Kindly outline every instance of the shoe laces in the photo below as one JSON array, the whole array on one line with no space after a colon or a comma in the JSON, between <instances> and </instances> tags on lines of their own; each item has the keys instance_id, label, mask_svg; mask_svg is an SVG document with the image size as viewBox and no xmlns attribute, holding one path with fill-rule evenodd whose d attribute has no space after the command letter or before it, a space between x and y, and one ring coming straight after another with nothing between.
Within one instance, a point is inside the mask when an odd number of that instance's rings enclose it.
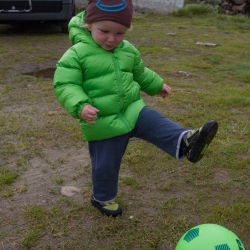
<instances>
[{"instance_id":1,"label":"shoe laces","mask_svg":"<svg viewBox=\"0 0 250 250\"><path fill-rule=\"evenodd\" d=\"M197 134L200 130L201 129L196 129L198 130L192 130L187 133L187 137L185 141L186 146L187 147L183 148L183 151L184 155L189 156L189 152L191 148L191 145L195 138Z\"/></svg>"},{"instance_id":2,"label":"shoe laces","mask_svg":"<svg viewBox=\"0 0 250 250\"><path fill-rule=\"evenodd\" d=\"M187 147L191 146L190 145L196 137L196 136L200 131L202 128L202 127L196 130L192 130L187 133L187 138L185 142Z\"/></svg>"}]
</instances>

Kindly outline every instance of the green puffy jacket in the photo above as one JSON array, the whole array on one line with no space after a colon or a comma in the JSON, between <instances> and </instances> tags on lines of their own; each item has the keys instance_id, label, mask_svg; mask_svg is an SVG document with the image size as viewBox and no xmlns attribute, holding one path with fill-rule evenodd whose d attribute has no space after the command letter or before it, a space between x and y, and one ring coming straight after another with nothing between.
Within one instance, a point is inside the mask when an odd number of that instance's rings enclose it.
<instances>
[{"instance_id":1,"label":"green puffy jacket","mask_svg":"<svg viewBox=\"0 0 250 250\"><path fill-rule=\"evenodd\" d=\"M131 44L125 40L117 47L112 51L106 51L96 44L88 30L80 27L84 24L84 19L86 15L86 10L71 19L69 26L69 36L73 46L67 50L57 64L57 68L54 75L54 91L61 105L75 118L80 119L80 124L82 133L82 137L84 141L102 140L128 133L134 128L140 112L145 105L140 93L140 89L150 95L160 94L163 84L163 80L154 72L145 67L138 50ZM81 119L81 112L83 107L88 104L100 110L95 124L88 123Z\"/></svg>"}]
</instances>

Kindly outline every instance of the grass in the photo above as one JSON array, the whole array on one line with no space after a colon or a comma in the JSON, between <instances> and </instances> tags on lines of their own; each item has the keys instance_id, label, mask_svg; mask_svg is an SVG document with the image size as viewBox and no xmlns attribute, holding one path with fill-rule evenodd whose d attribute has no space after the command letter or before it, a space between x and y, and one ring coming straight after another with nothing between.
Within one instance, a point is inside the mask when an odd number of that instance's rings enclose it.
<instances>
[{"instance_id":1,"label":"grass","mask_svg":"<svg viewBox=\"0 0 250 250\"><path fill-rule=\"evenodd\" d=\"M133 20L133 30L127 33L126 39L130 41L140 50L146 66L156 71L172 89L172 95L165 100L158 97L148 97L143 94L148 105L185 127L196 128L211 118L219 122L219 131L202 161L192 165L187 160L177 161L146 142L136 139L131 139L122 163L117 200L123 209L123 216L115 219L102 216L89 202L91 191L90 174L91 170L87 150L87 144L82 142L77 120L72 118L60 107L53 94L52 81L23 74L34 70L55 67L55 63L71 45L66 34L62 35L58 27L39 27L35 30L17 29L4 25L0 26L0 72L2 77L0 81L0 201L2 205L0 212L0 243L3 249L125 249L162 249L173 250L181 236L190 228L196 225L206 223L214 223L222 225L233 231L242 241L246 249L250 249L250 182L249 178L250 156L250 130L249 121L250 91L249 50L250 32L250 19L242 16L230 16L217 14L214 9L206 5L200 7L192 4L182 10L165 16L136 14ZM84 192L73 197L63 198L60 193L61 185L71 185L80 187ZM198 46L197 42L216 43L216 47Z\"/></svg>"},{"instance_id":2,"label":"grass","mask_svg":"<svg viewBox=\"0 0 250 250\"><path fill-rule=\"evenodd\" d=\"M8 169L0 168L0 186L2 186L13 183L18 176L18 173L12 172L11 173Z\"/></svg>"}]
</instances>

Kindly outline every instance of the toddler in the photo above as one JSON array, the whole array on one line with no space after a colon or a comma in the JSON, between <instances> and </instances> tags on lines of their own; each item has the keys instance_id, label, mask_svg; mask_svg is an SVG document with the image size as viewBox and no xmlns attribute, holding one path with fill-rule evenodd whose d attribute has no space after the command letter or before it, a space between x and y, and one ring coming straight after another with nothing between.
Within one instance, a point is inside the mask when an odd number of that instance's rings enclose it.
<instances>
[{"instance_id":1,"label":"toddler","mask_svg":"<svg viewBox=\"0 0 250 250\"><path fill-rule=\"evenodd\" d=\"M160 76L145 66L138 50L130 43L123 38L130 27L133 13L132 0L90 0L86 10L73 17L69 24L69 37L73 45L62 57L58 62L54 77L54 92L60 103L72 117L79 119L83 140L88 142L92 168L92 177L93 193L91 200L92 205L108 216L115 217L122 214L122 210L115 200L118 189L118 179L121 162L130 138L136 137L150 142L177 159L187 158L190 162L197 162L202 158L205 151L217 132L218 126L217 122L213 120L206 122L198 131L187 129L166 118L157 111L147 107L140 93L141 90L151 96L159 94L165 99L171 92L171 88L165 84Z\"/></svg>"}]
</instances>

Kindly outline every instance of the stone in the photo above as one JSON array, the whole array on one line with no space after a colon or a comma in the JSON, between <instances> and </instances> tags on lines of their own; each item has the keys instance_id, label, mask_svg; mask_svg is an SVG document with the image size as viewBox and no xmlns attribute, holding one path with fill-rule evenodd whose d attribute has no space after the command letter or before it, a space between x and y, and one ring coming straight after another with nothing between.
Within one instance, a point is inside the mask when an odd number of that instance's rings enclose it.
<instances>
[{"instance_id":1,"label":"stone","mask_svg":"<svg viewBox=\"0 0 250 250\"><path fill-rule=\"evenodd\" d=\"M61 189L61 194L65 196L70 197L74 195L76 193L80 193L81 191L82 190L78 188L73 186L63 186Z\"/></svg>"}]
</instances>

